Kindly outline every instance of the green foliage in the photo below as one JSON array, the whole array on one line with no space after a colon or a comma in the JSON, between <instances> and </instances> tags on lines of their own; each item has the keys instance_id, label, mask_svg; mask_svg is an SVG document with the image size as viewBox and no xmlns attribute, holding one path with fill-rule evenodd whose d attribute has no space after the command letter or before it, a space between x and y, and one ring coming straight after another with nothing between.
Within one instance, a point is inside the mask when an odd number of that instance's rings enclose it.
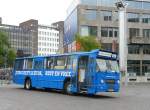
<instances>
[{"instance_id":1,"label":"green foliage","mask_svg":"<svg viewBox=\"0 0 150 110\"><path fill-rule=\"evenodd\" d=\"M0 56L0 67L2 67L4 63L4 58L1 54Z\"/></svg>"},{"instance_id":2,"label":"green foliage","mask_svg":"<svg viewBox=\"0 0 150 110\"><path fill-rule=\"evenodd\" d=\"M96 39L96 37L92 36L84 36L76 35L76 38L75 39L78 44L79 42L80 47L80 51L90 51L96 49L101 49L101 45Z\"/></svg>"},{"instance_id":3,"label":"green foliage","mask_svg":"<svg viewBox=\"0 0 150 110\"><path fill-rule=\"evenodd\" d=\"M16 57L16 53L13 49L9 49L7 59L8 67L12 67L15 59Z\"/></svg>"},{"instance_id":4,"label":"green foliage","mask_svg":"<svg viewBox=\"0 0 150 110\"><path fill-rule=\"evenodd\" d=\"M15 61L16 54L14 50L10 48L10 47L8 39L7 34L5 34L5 33L0 31L0 68L5 66L6 65L8 67L12 67L13 65L14 59Z\"/></svg>"},{"instance_id":5,"label":"green foliage","mask_svg":"<svg viewBox=\"0 0 150 110\"><path fill-rule=\"evenodd\" d=\"M0 55L5 55L6 53L6 49L10 48L9 47L8 38L6 34L0 31Z\"/></svg>"}]
</instances>

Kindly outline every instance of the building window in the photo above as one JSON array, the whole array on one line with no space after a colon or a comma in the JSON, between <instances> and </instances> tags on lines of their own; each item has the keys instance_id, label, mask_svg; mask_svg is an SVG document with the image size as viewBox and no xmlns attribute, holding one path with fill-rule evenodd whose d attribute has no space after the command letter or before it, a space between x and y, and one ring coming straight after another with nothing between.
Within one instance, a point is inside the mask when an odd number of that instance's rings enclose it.
<instances>
[{"instance_id":1,"label":"building window","mask_svg":"<svg viewBox=\"0 0 150 110\"><path fill-rule=\"evenodd\" d=\"M140 2L136 1L133 1L127 0L127 2L129 5L128 6L129 8L138 9L142 9L142 2L138 1Z\"/></svg>"},{"instance_id":2,"label":"building window","mask_svg":"<svg viewBox=\"0 0 150 110\"><path fill-rule=\"evenodd\" d=\"M108 37L108 28L102 27L101 30L101 36L104 37Z\"/></svg>"},{"instance_id":3,"label":"building window","mask_svg":"<svg viewBox=\"0 0 150 110\"><path fill-rule=\"evenodd\" d=\"M113 28L114 37L118 37L119 36L119 32L118 28Z\"/></svg>"},{"instance_id":4,"label":"building window","mask_svg":"<svg viewBox=\"0 0 150 110\"><path fill-rule=\"evenodd\" d=\"M140 52L140 47L137 45L128 45L128 53L131 54L139 54Z\"/></svg>"},{"instance_id":5,"label":"building window","mask_svg":"<svg viewBox=\"0 0 150 110\"><path fill-rule=\"evenodd\" d=\"M97 4L97 0L81 0L81 3L85 5L92 5L96 6Z\"/></svg>"},{"instance_id":6,"label":"building window","mask_svg":"<svg viewBox=\"0 0 150 110\"><path fill-rule=\"evenodd\" d=\"M41 46L41 42L39 42L38 45Z\"/></svg>"},{"instance_id":7,"label":"building window","mask_svg":"<svg viewBox=\"0 0 150 110\"><path fill-rule=\"evenodd\" d=\"M84 36L97 36L97 27L95 26L81 26L81 35Z\"/></svg>"},{"instance_id":8,"label":"building window","mask_svg":"<svg viewBox=\"0 0 150 110\"><path fill-rule=\"evenodd\" d=\"M113 37L113 29L111 28L108 29L109 35L109 37Z\"/></svg>"},{"instance_id":9,"label":"building window","mask_svg":"<svg viewBox=\"0 0 150 110\"><path fill-rule=\"evenodd\" d=\"M102 6L106 6L111 7L109 6L114 7L115 6L116 0L96 0L98 5Z\"/></svg>"},{"instance_id":10,"label":"building window","mask_svg":"<svg viewBox=\"0 0 150 110\"><path fill-rule=\"evenodd\" d=\"M129 76L140 76L140 61L138 60L128 60L127 63L127 69Z\"/></svg>"},{"instance_id":11,"label":"building window","mask_svg":"<svg viewBox=\"0 0 150 110\"><path fill-rule=\"evenodd\" d=\"M97 27L95 26L89 26L89 35L93 36L97 36Z\"/></svg>"},{"instance_id":12,"label":"building window","mask_svg":"<svg viewBox=\"0 0 150 110\"><path fill-rule=\"evenodd\" d=\"M101 11L100 13L102 14L100 15L102 19L102 20L107 21L111 21L112 19L112 12L110 11Z\"/></svg>"},{"instance_id":13,"label":"building window","mask_svg":"<svg viewBox=\"0 0 150 110\"><path fill-rule=\"evenodd\" d=\"M41 35L41 31L39 31L39 35Z\"/></svg>"},{"instance_id":14,"label":"building window","mask_svg":"<svg viewBox=\"0 0 150 110\"><path fill-rule=\"evenodd\" d=\"M140 15L136 13L128 13L128 22L139 22L140 20Z\"/></svg>"},{"instance_id":15,"label":"building window","mask_svg":"<svg viewBox=\"0 0 150 110\"><path fill-rule=\"evenodd\" d=\"M143 1L143 9L147 9L150 10L150 2Z\"/></svg>"},{"instance_id":16,"label":"building window","mask_svg":"<svg viewBox=\"0 0 150 110\"><path fill-rule=\"evenodd\" d=\"M102 45L103 49L111 51L112 49L112 44L110 43L105 43L103 44Z\"/></svg>"},{"instance_id":17,"label":"building window","mask_svg":"<svg viewBox=\"0 0 150 110\"><path fill-rule=\"evenodd\" d=\"M143 14L142 17L142 23L145 23L150 24L150 14Z\"/></svg>"},{"instance_id":18,"label":"building window","mask_svg":"<svg viewBox=\"0 0 150 110\"><path fill-rule=\"evenodd\" d=\"M142 61L142 75L145 76L149 76L150 74L150 60L145 60L147 61Z\"/></svg>"},{"instance_id":19,"label":"building window","mask_svg":"<svg viewBox=\"0 0 150 110\"><path fill-rule=\"evenodd\" d=\"M81 35L84 36L88 36L89 34L88 30L88 26L82 26L81 29Z\"/></svg>"},{"instance_id":20,"label":"building window","mask_svg":"<svg viewBox=\"0 0 150 110\"><path fill-rule=\"evenodd\" d=\"M119 32L118 28L112 27L102 27L101 30L101 36L104 37L118 37L119 33L117 32Z\"/></svg>"},{"instance_id":21,"label":"building window","mask_svg":"<svg viewBox=\"0 0 150 110\"><path fill-rule=\"evenodd\" d=\"M139 37L140 35L140 29L136 28L129 28L129 36L132 37Z\"/></svg>"},{"instance_id":22,"label":"building window","mask_svg":"<svg viewBox=\"0 0 150 110\"><path fill-rule=\"evenodd\" d=\"M150 45L144 45L143 48L143 54L150 54Z\"/></svg>"},{"instance_id":23,"label":"building window","mask_svg":"<svg viewBox=\"0 0 150 110\"><path fill-rule=\"evenodd\" d=\"M150 38L150 29L143 29L143 37L148 38Z\"/></svg>"},{"instance_id":24,"label":"building window","mask_svg":"<svg viewBox=\"0 0 150 110\"><path fill-rule=\"evenodd\" d=\"M86 10L85 13L85 18L88 20L96 20L97 16L97 11L95 10Z\"/></svg>"},{"instance_id":25,"label":"building window","mask_svg":"<svg viewBox=\"0 0 150 110\"><path fill-rule=\"evenodd\" d=\"M113 20L115 21L119 21L119 16L118 12L114 12L113 15Z\"/></svg>"}]
</instances>

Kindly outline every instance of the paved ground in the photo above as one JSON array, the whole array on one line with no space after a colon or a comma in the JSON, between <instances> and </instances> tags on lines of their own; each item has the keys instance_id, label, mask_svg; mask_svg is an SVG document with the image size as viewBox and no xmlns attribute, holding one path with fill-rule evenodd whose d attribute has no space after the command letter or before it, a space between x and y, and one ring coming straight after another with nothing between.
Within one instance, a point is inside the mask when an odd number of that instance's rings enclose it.
<instances>
[{"instance_id":1,"label":"paved ground","mask_svg":"<svg viewBox=\"0 0 150 110\"><path fill-rule=\"evenodd\" d=\"M82 95L74 96L68 96L58 92L54 92L50 91L49 92L41 90L25 91L27 90L22 89L22 87L14 85L5 86L1 86L0 89L0 110L150 110L150 84L146 84L148 85L131 85L127 87L123 86L120 93L116 95L110 94L112 95L108 95L104 94L99 96L91 97L86 96Z\"/></svg>"}]
</instances>

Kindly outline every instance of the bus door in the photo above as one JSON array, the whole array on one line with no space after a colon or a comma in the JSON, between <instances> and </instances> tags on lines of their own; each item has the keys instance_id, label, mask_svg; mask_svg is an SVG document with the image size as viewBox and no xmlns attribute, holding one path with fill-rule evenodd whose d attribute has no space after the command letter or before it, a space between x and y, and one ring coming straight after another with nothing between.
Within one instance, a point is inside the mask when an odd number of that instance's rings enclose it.
<instances>
[{"instance_id":1,"label":"bus door","mask_svg":"<svg viewBox=\"0 0 150 110\"><path fill-rule=\"evenodd\" d=\"M78 58L79 57L75 56L71 58L74 59L72 61L73 69L72 67L73 71L73 74L71 78L71 82L73 86L72 88L72 92L78 92L78 88L77 90L78 86L78 80L77 82L78 78Z\"/></svg>"},{"instance_id":2,"label":"bus door","mask_svg":"<svg viewBox=\"0 0 150 110\"><path fill-rule=\"evenodd\" d=\"M95 57L93 56L89 56L88 69L88 71L86 75L86 84L88 88L92 87L92 86L94 82L92 81L94 81L95 71Z\"/></svg>"},{"instance_id":3,"label":"bus door","mask_svg":"<svg viewBox=\"0 0 150 110\"><path fill-rule=\"evenodd\" d=\"M78 75L77 83L78 87L78 92L82 92L87 90L87 86L86 81L87 80L86 77L87 79L86 75L88 72L88 64L89 56L80 56L78 60L78 71L77 69Z\"/></svg>"},{"instance_id":4,"label":"bus door","mask_svg":"<svg viewBox=\"0 0 150 110\"><path fill-rule=\"evenodd\" d=\"M38 80L38 85L39 87L43 87L44 83L44 70L43 72L44 66L44 58L35 58L34 61L34 75L36 75Z\"/></svg>"}]
</instances>

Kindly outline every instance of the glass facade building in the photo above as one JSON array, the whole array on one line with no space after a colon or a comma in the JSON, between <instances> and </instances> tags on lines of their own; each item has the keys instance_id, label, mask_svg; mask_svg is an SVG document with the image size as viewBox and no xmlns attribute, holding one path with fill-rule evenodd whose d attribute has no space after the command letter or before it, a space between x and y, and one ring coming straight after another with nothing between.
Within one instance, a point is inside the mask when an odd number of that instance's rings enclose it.
<instances>
[{"instance_id":1,"label":"glass facade building","mask_svg":"<svg viewBox=\"0 0 150 110\"><path fill-rule=\"evenodd\" d=\"M119 1L117 0L73 0L72 4L70 6L67 11L68 13L68 14L76 8L76 6L81 4L82 5L98 6L111 7L115 7L115 3ZM128 3L128 8L135 9L139 9L150 10L150 2L147 0L125 0L126 3Z\"/></svg>"},{"instance_id":2,"label":"glass facade building","mask_svg":"<svg viewBox=\"0 0 150 110\"><path fill-rule=\"evenodd\" d=\"M40 55L45 55L56 54L57 51L58 53L59 41L60 36L58 26L53 26L55 25L49 26L43 25L39 25L37 20L31 19L29 20L28 20L19 24L19 26L9 25L4 24L0 24L0 30L5 32L8 36L8 41L9 39L10 46L16 50L18 56L23 56Z\"/></svg>"},{"instance_id":3,"label":"glass facade building","mask_svg":"<svg viewBox=\"0 0 150 110\"><path fill-rule=\"evenodd\" d=\"M24 28L18 27L20 26L16 26L1 24L0 26L0 30L4 32L8 35L8 39L10 43L10 46L16 50L16 52L18 51L22 51L25 56L32 55L32 32L29 30Z\"/></svg>"},{"instance_id":4,"label":"glass facade building","mask_svg":"<svg viewBox=\"0 0 150 110\"><path fill-rule=\"evenodd\" d=\"M70 44L74 42L75 36L77 33L83 36L91 35L92 36L96 36L101 42L102 45L104 49L110 50L118 52L119 30L118 24L119 18L118 10L115 6L115 3L119 1L117 0L74 0L74 1L70 8L68 8L68 15L65 21L65 23L64 30L65 28L64 37L64 47L67 48L69 44L69 48L70 48ZM150 66L149 61L150 63L150 1L146 0L125 0L128 4L127 11L127 27L128 53L128 73L135 74L138 76L143 76L146 74L150 74L149 70Z\"/></svg>"}]
</instances>

